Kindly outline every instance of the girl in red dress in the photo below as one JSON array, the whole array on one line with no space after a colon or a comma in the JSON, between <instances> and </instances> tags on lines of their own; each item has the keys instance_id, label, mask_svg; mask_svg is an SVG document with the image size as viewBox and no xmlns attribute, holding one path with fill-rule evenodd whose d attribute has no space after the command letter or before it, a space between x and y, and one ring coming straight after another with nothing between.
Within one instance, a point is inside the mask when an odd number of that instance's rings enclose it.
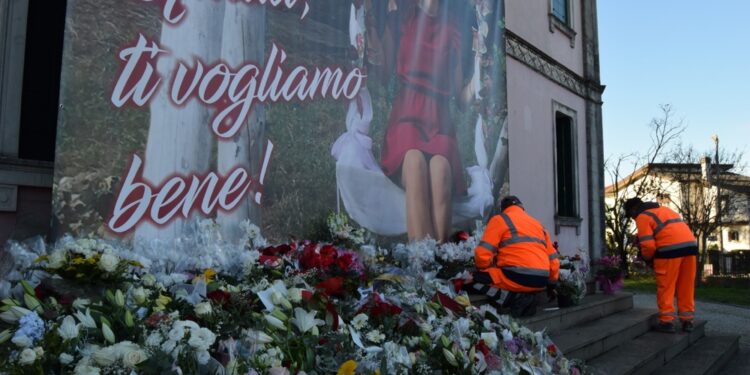
<instances>
[{"instance_id":1,"label":"girl in red dress","mask_svg":"<svg viewBox=\"0 0 750 375\"><path fill-rule=\"evenodd\" d=\"M466 188L457 144L455 128L450 115L450 102L452 97L457 97L459 106L465 105L471 98L472 88L463 84L464 76L461 60L462 38L457 26L449 15L455 9L449 9L445 0L413 0L409 2L388 0L388 29L399 28L397 32L387 29L384 35L401 35L394 47L398 51L388 52L388 41L384 40L385 64L390 60L394 63L399 86L388 122L381 158L384 173L401 184L405 190L406 202L407 234L410 241L430 237L442 242L449 238L451 231L452 209L451 201L454 194L464 194ZM395 61L389 55L396 52Z\"/></svg>"}]
</instances>

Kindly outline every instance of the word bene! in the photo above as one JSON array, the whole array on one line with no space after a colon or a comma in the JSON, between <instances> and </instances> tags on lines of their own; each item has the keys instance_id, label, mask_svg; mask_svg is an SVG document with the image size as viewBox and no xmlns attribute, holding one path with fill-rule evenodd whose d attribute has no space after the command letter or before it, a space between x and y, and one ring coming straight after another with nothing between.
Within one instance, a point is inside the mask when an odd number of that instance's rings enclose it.
<instances>
[{"instance_id":1,"label":"word bene!","mask_svg":"<svg viewBox=\"0 0 750 375\"><path fill-rule=\"evenodd\" d=\"M240 130L250 114L255 103L272 102L310 101L319 97L337 99L343 97L350 100L356 96L366 80L366 75L358 68L345 72L340 68L311 68L300 66L288 68L283 65L288 55L274 43L263 68L251 63L234 68L223 62L207 65L197 58L189 65L183 61L178 61L167 94L170 101L175 107L181 107L189 100L193 99L216 109L210 128L218 138L225 139L233 138ZM156 68L158 57L170 53L141 34L136 44L120 51L119 58L124 62L111 96L111 102L118 108L130 104L140 107L147 105L157 91L163 80Z\"/></svg>"},{"instance_id":2,"label":"word bene!","mask_svg":"<svg viewBox=\"0 0 750 375\"><path fill-rule=\"evenodd\" d=\"M144 221L150 221L158 226L165 225L178 218L188 219L193 211L199 211L205 216L209 216L218 210L231 211L238 207L246 195L254 193L253 197L256 204L261 204L261 192L273 147L273 144L269 141L266 148L265 157L257 184L253 181L248 170L238 166L222 176L214 172L204 175L174 176L166 180L159 186L154 186L145 181L142 175L143 161L138 155L133 155L126 177L118 194L107 225L112 232L123 235L134 229Z\"/></svg>"}]
</instances>

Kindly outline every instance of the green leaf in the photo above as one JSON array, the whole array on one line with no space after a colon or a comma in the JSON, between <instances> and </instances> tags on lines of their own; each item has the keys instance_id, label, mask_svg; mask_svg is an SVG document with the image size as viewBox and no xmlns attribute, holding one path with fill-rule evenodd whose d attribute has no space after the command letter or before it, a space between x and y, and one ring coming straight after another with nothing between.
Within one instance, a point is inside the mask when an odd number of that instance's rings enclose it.
<instances>
[{"instance_id":1,"label":"green leaf","mask_svg":"<svg viewBox=\"0 0 750 375\"><path fill-rule=\"evenodd\" d=\"M26 294L33 296L37 295L36 294L33 287L27 282L25 280L21 280L20 283L22 286Z\"/></svg>"}]
</instances>

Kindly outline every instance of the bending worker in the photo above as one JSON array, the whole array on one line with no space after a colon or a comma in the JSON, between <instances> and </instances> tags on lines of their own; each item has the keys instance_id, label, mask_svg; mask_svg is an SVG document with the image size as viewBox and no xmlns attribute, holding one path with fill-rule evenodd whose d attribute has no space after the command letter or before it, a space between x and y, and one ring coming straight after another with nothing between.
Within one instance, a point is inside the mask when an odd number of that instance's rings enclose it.
<instances>
[{"instance_id":1,"label":"bending worker","mask_svg":"<svg viewBox=\"0 0 750 375\"><path fill-rule=\"evenodd\" d=\"M554 291L559 276L559 263L558 254L547 233L539 222L526 213L521 201L516 196L508 196L501 200L501 213L491 218L485 230L481 241L475 250L475 264L479 271L473 275L473 288L494 298L505 307L509 307L513 316L530 316L536 313L536 293L546 289L550 292ZM509 292L499 298L497 289Z\"/></svg>"},{"instance_id":2,"label":"bending worker","mask_svg":"<svg viewBox=\"0 0 750 375\"><path fill-rule=\"evenodd\" d=\"M652 260L656 276L657 292L657 300L659 311L659 323L657 330L665 332L675 332L674 324L675 312L673 301L676 293L679 312L678 316L684 332L689 332L693 330L694 306L694 285L696 274L696 257L698 253L697 242L690 229L676 212L655 202L644 202L639 198L631 198L624 203L624 209L627 216L635 220L637 227L641 256L648 262Z\"/></svg>"}]
</instances>

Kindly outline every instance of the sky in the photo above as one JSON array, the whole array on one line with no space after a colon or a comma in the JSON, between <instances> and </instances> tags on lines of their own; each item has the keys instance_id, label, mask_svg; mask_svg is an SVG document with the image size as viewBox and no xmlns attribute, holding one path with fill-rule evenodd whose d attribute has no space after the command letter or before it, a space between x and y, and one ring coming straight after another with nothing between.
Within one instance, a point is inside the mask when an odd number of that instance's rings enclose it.
<instances>
[{"instance_id":1,"label":"sky","mask_svg":"<svg viewBox=\"0 0 750 375\"><path fill-rule=\"evenodd\" d=\"M606 157L635 152L645 152L650 144L648 123L660 113L659 104L671 104L678 119L682 119L687 127L682 137L683 143L693 145L697 150L713 152L714 146L711 135L718 135L720 149L744 151L743 164L750 164L750 27L748 23L750 0L724 0L712 2L693 0L598 0L598 11L601 81L606 87L603 98L604 153ZM748 175L749 167L743 172Z\"/></svg>"}]
</instances>

